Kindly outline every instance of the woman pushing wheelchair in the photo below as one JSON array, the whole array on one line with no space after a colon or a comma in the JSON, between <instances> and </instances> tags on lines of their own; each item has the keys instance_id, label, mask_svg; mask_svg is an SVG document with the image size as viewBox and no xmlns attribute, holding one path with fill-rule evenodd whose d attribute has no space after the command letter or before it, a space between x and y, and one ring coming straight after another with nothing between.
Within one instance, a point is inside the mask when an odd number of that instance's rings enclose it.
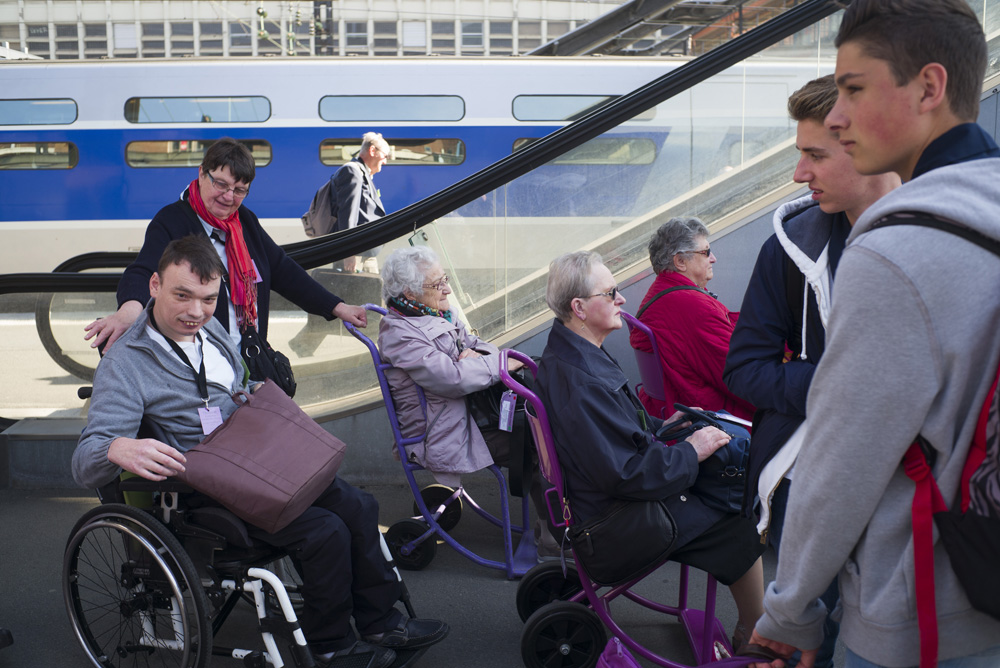
<instances>
[{"instance_id":1,"label":"woman pushing wheelchair","mask_svg":"<svg viewBox=\"0 0 1000 668\"><path fill-rule=\"evenodd\" d=\"M560 256L550 264L546 300L556 315L539 368L537 390L551 419L552 433L577 524L599 516L617 501L663 500L677 529L670 559L705 571L730 588L740 614L732 644L738 652L762 613L763 571L760 556L763 550L753 520L708 506L691 490L699 471L699 464L731 439L721 430L706 426L669 448L654 435L663 422L648 415L629 388L625 374L602 345L608 335L622 326L620 314L625 299L598 253L583 251Z\"/></svg>"}]
</instances>

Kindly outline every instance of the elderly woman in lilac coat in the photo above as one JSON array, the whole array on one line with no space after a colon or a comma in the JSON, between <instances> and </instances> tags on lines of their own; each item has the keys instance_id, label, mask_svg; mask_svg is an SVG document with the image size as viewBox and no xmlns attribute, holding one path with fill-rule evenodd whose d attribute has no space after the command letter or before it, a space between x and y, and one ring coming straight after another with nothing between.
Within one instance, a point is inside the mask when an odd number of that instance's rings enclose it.
<instances>
[{"instance_id":1,"label":"elderly woman in lilac coat","mask_svg":"<svg viewBox=\"0 0 1000 668\"><path fill-rule=\"evenodd\" d=\"M403 436L415 436L426 429L426 439L408 448L409 457L432 473L439 483L453 487L459 487L461 474L477 471L494 464L506 465L509 453L507 432L496 430L481 431L467 408L466 395L489 387L499 381L500 356L497 347L472 334L451 310L449 280L433 250L417 246L394 251L385 261L382 270L383 296L389 313L381 320L378 345L384 360L394 366L386 372ZM530 491L536 510L541 517L547 517L539 474L535 475ZM536 535L544 552L558 551L548 529L540 525ZM417 384L424 390L427 404L427 422L425 426L416 389ZM507 367L513 372L521 367L521 362L510 360Z\"/></svg>"}]
</instances>

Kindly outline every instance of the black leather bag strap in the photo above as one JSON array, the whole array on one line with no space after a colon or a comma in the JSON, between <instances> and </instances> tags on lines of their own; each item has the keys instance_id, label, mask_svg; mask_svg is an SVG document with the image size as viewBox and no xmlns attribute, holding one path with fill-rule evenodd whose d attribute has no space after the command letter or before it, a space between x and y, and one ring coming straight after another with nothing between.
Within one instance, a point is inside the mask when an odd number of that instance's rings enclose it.
<instances>
[{"instance_id":1,"label":"black leather bag strap","mask_svg":"<svg viewBox=\"0 0 1000 668\"><path fill-rule=\"evenodd\" d=\"M891 226L910 225L929 227L950 233L958 236L1000 256L1000 242L966 226L922 212L906 212L902 214L893 214L874 223L870 229L873 230Z\"/></svg>"},{"instance_id":2,"label":"black leather bag strap","mask_svg":"<svg viewBox=\"0 0 1000 668\"><path fill-rule=\"evenodd\" d=\"M671 292L679 290L695 290L703 293L707 295L712 296L707 290L693 285L684 285L680 286L675 286L664 290L658 293L637 311L635 317L638 318L643 314L648 307L661 297Z\"/></svg>"}]
</instances>

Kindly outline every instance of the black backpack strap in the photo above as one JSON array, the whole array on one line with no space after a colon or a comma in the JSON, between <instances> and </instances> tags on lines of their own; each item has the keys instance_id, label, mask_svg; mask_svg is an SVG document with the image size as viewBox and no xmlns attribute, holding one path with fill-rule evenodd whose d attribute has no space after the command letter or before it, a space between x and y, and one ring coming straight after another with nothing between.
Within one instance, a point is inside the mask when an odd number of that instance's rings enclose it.
<instances>
[{"instance_id":1,"label":"black backpack strap","mask_svg":"<svg viewBox=\"0 0 1000 668\"><path fill-rule=\"evenodd\" d=\"M644 305L639 309L635 316L638 319L645 311L651 305L659 298L671 292L679 290L696 290L712 297L712 294L706 290L697 286L691 285L683 285L681 286L675 286L664 290L658 293Z\"/></svg>"},{"instance_id":2,"label":"black backpack strap","mask_svg":"<svg viewBox=\"0 0 1000 668\"><path fill-rule=\"evenodd\" d=\"M955 222L921 212L903 212L899 214L892 214L875 222L872 226L872 230L890 226L905 225L911 225L929 227L950 233L961 237L975 244L1000 256L1000 241L989 237L975 230Z\"/></svg>"}]
</instances>

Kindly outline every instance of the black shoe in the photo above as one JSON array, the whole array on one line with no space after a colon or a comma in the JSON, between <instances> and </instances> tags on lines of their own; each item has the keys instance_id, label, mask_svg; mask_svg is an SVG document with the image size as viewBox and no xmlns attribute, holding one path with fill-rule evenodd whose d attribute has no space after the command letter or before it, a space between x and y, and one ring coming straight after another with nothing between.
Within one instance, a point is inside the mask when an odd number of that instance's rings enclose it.
<instances>
[{"instance_id":1,"label":"black shoe","mask_svg":"<svg viewBox=\"0 0 1000 668\"><path fill-rule=\"evenodd\" d=\"M450 629L446 623L438 620L410 618L402 621L394 628L381 633L363 636L364 640L368 643L382 647L398 649L410 649L424 647L434 644L446 637Z\"/></svg>"},{"instance_id":2,"label":"black shoe","mask_svg":"<svg viewBox=\"0 0 1000 668\"><path fill-rule=\"evenodd\" d=\"M332 656L324 658L314 653L313 658L317 668L387 668L394 663L397 654L391 649L377 646L361 641L357 641L351 647L334 652Z\"/></svg>"}]
</instances>

